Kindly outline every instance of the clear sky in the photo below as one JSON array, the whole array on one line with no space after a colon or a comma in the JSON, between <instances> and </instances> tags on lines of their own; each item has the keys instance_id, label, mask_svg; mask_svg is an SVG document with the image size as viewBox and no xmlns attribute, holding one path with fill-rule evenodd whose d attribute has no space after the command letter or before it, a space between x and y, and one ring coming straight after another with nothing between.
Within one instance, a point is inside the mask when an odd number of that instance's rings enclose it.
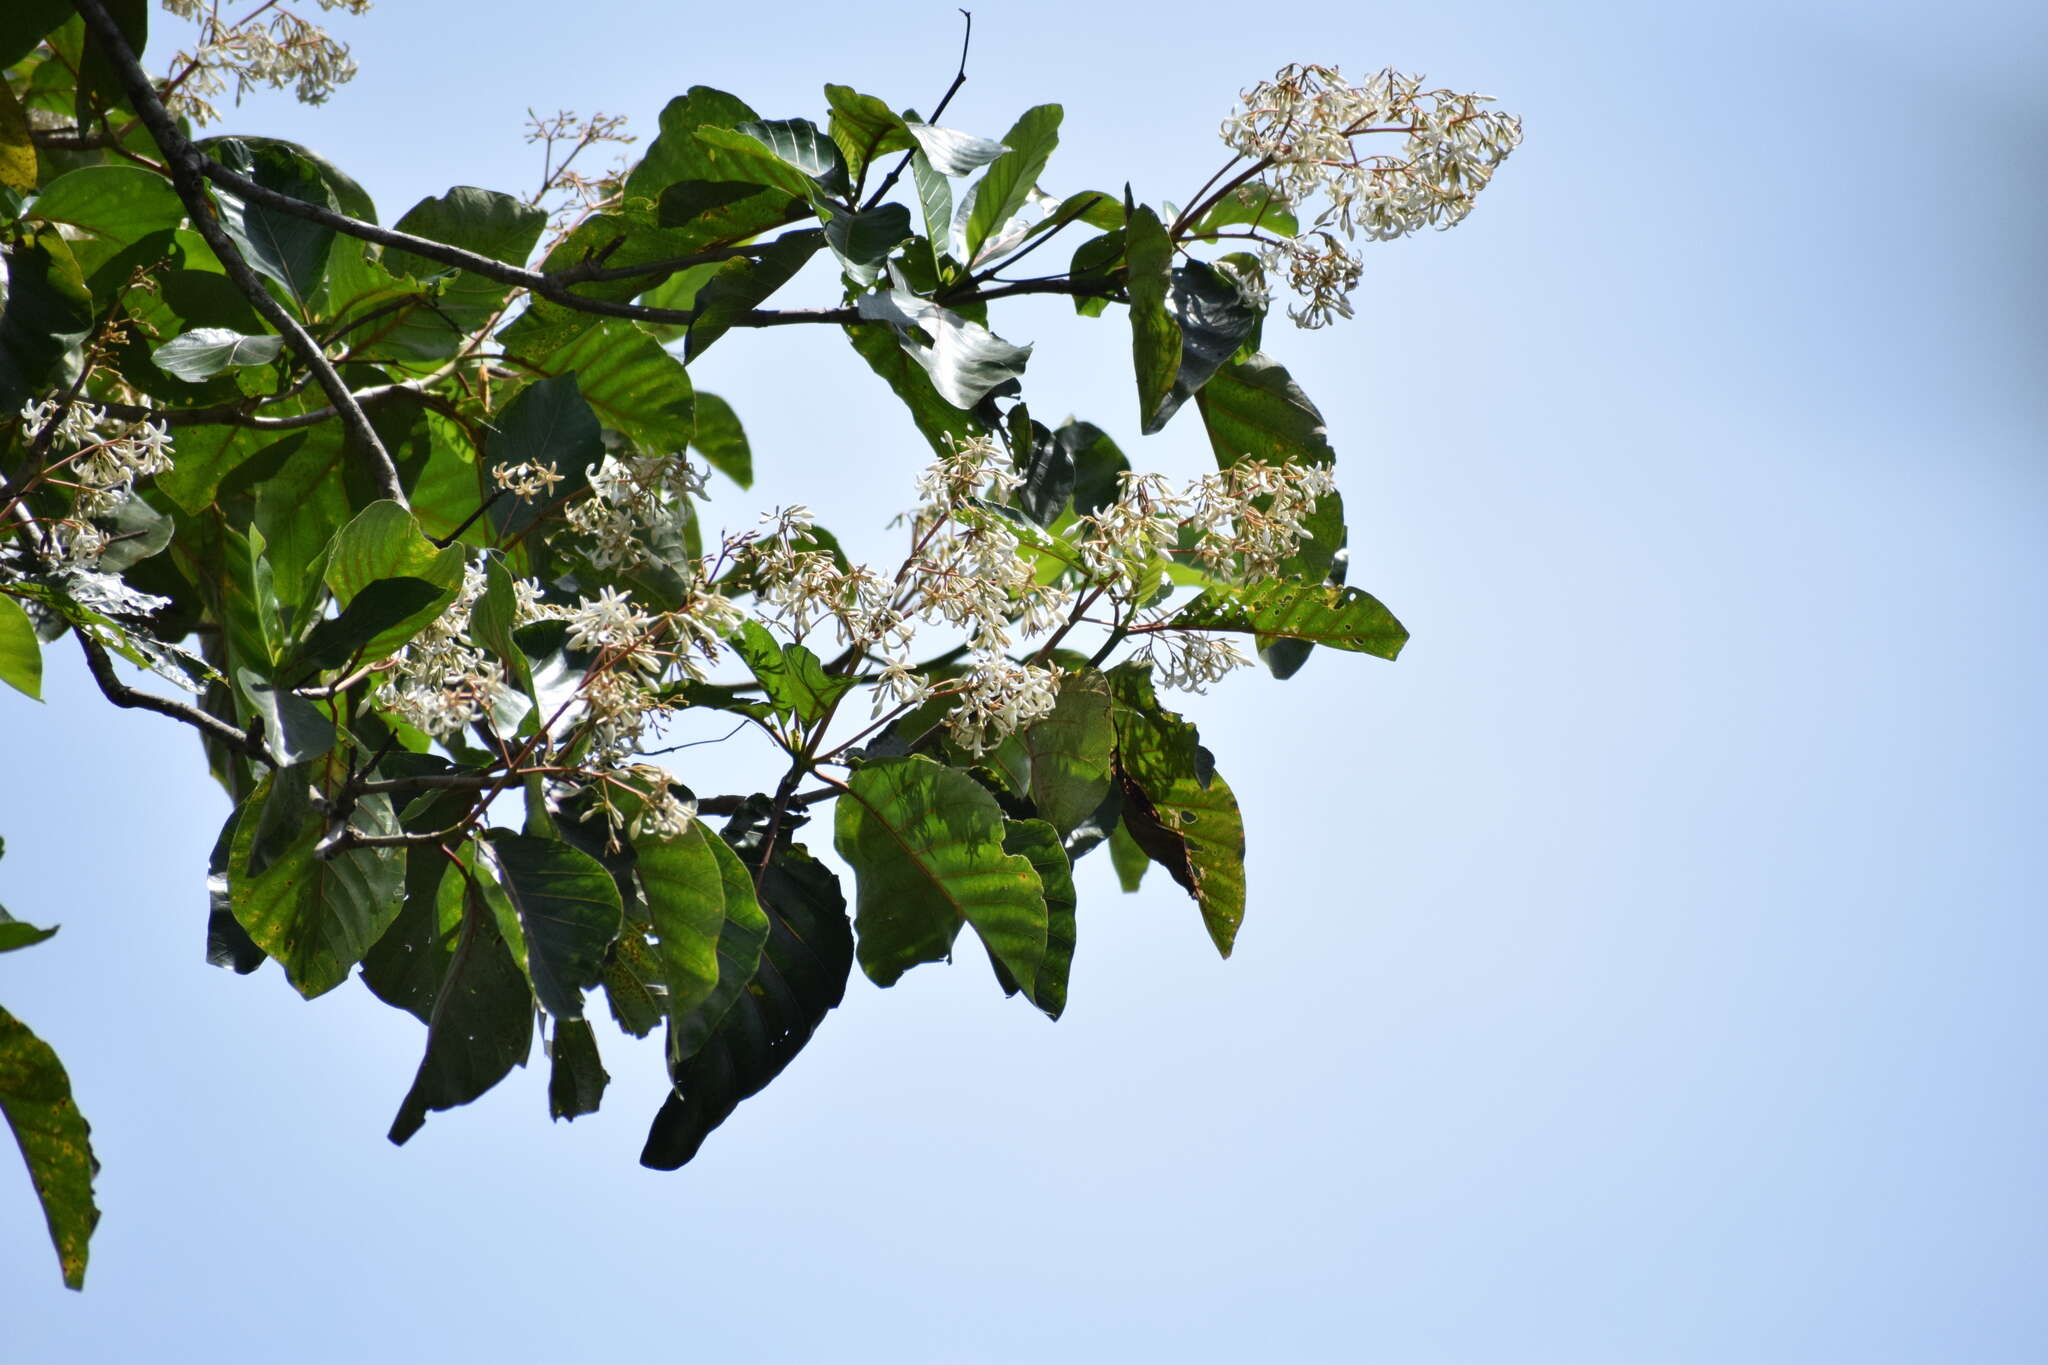
<instances>
[{"instance_id":1,"label":"clear sky","mask_svg":"<svg viewBox=\"0 0 2048 1365\"><path fill-rule=\"evenodd\" d=\"M1187 705L1247 811L1251 907L1233 960L1216 961L1190 904L1158 875L1129 899L1088 859L1071 1011L1055 1026L999 995L979 961L919 969L886 993L858 978L805 1054L673 1175L635 1164L663 1083L657 1047L604 1038L613 1084L601 1115L553 1127L535 1068L393 1149L382 1136L415 1066L423 1031L352 984L304 1006L273 967L243 981L203 963L205 853L226 811L186 730L103 705L60 649L43 706L1 695L0 903L62 934L0 961L0 997L65 1057L105 1166L87 1292L63 1291L25 1177L0 1165L0 1357L8 1360L2037 1361L2048 1357L2043 788L2044 219L2048 10L2022 5L1467 3L1456 6L983 4L953 126L996 137L1031 103L1067 108L1047 186L1182 200L1222 158L1214 129L1238 90L1290 60L1419 70L1524 114L1528 138L1462 228L1371 249L1354 322L1266 339L1328 415L1352 529L1352 573L1414 631L1399 664L1321 654L1289 685L1247 675ZM527 107L625 112L647 137L664 100L695 82L730 88L770 116L820 116L828 80L928 109L953 72L959 20L951 5L386 4L359 21L335 15L364 72L321 111L265 99L223 126L301 139L361 179L387 219L458 182L523 191L540 171L519 133ZM799 496L844 535L907 505L921 442L837 335L796 328L728 338L696 370L748 423L762 480L713 504L727 525ZM1033 411L1093 418L1146 466L1191 473L1207 456L1194 420L1137 438L1124 323L1025 299L996 328L1031 342ZM760 754L716 752L683 776L710 791Z\"/></svg>"}]
</instances>

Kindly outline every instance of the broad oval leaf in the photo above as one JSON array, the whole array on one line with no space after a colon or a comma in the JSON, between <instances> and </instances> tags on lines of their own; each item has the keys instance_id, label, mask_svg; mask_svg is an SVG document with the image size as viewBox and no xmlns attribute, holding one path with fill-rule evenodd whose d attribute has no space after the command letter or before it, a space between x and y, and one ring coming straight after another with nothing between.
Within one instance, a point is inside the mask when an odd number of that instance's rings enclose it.
<instances>
[{"instance_id":1,"label":"broad oval leaf","mask_svg":"<svg viewBox=\"0 0 2048 1365\"><path fill-rule=\"evenodd\" d=\"M1005 817L992 796L969 776L918 754L869 763L854 773L836 807L836 848L856 872L858 955L863 971L880 986L889 986L914 964L947 959L962 923L971 924L1017 982L1035 982L1047 948L1047 911L1043 885L1028 859L1004 851Z\"/></svg>"},{"instance_id":2,"label":"broad oval leaf","mask_svg":"<svg viewBox=\"0 0 2048 1365\"><path fill-rule=\"evenodd\" d=\"M1394 660L1409 637L1407 631L1386 607L1369 594L1354 588L1280 580L1249 583L1228 593L1206 590L1180 610L1169 623L1176 629L1253 633L1266 637L1284 637Z\"/></svg>"},{"instance_id":3,"label":"broad oval leaf","mask_svg":"<svg viewBox=\"0 0 2048 1365\"><path fill-rule=\"evenodd\" d=\"M0 595L0 680L31 698L40 700L42 665L40 645L28 614L13 597Z\"/></svg>"},{"instance_id":4,"label":"broad oval leaf","mask_svg":"<svg viewBox=\"0 0 2048 1365\"><path fill-rule=\"evenodd\" d=\"M1022 732L1021 741L1030 761L1030 794L1037 811L1063 837L1085 822L1109 793L1112 783L1111 762L1114 736L1109 685L1100 673L1090 669L1063 676L1054 709Z\"/></svg>"},{"instance_id":5,"label":"broad oval leaf","mask_svg":"<svg viewBox=\"0 0 2048 1365\"><path fill-rule=\"evenodd\" d=\"M1147 435L1157 430L1164 420L1158 416L1172 390L1181 362L1183 339L1180 326L1167 309L1173 250L1158 216L1147 206L1139 205L1129 218L1127 246L1129 309L1141 428Z\"/></svg>"},{"instance_id":6,"label":"broad oval leaf","mask_svg":"<svg viewBox=\"0 0 2048 1365\"><path fill-rule=\"evenodd\" d=\"M977 183L965 226L964 259L975 260L985 242L1013 219L1026 202L1058 142L1058 132L1064 111L1058 104L1046 104L1027 110L1002 140L1008 150L994 160Z\"/></svg>"},{"instance_id":7,"label":"broad oval leaf","mask_svg":"<svg viewBox=\"0 0 2048 1365\"><path fill-rule=\"evenodd\" d=\"M1047 909L1047 949L1034 982L1016 982L996 959L998 975L1007 988L1022 989L1032 1003L1056 1021L1063 1014L1076 939L1077 896L1070 861L1059 832L1044 820L1011 821L1006 825L1004 849L1028 859L1040 877Z\"/></svg>"},{"instance_id":8,"label":"broad oval leaf","mask_svg":"<svg viewBox=\"0 0 2048 1365\"><path fill-rule=\"evenodd\" d=\"M671 1056L694 1054L754 974L768 929L749 875L728 844L694 820L682 834L666 838L643 836L632 840L637 877L648 906L672 1024Z\"/></svg>"},{"instance_id":9,"label":"broad oval leaf","mask_svg":"<svg viewBox=\"0 0 2048 1365\"><path fill-rule=\"evenodd\" d=\"M600 983L606 949L619 934L623 920L622 900L612 877L601 864L562 841L492 829L487 839L502 875L498 878L524 932L527 968L541 1006L558 1019L582 1018L583 991Z\"/></svg>"}]
</instances>

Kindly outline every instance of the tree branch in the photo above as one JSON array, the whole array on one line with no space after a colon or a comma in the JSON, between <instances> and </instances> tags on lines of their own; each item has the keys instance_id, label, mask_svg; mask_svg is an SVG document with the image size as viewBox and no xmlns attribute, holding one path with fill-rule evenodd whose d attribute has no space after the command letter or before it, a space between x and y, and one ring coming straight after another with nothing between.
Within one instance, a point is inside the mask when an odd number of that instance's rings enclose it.
<instances>
[{"instance_id":1,"label":"tree branch","mask_svg":"<svg viewBox=\"0 0 2048 1365\"><path fill-rule=\"evenodd\" d=\"M245 732L196 707L130 687L118 680L107 650L81 627L74 626L73 632L81 644L90 673L105 697L117 707L150 711L181 721L220 741L254 761L272 766L274 761L264 745L259 725Z\"/></svg>"},{"instance_id":2,"label":"tree branch","mask_svg":"<svg viewBox=\"0 0 2048 1365\"><path fill-rule=\"evenodd\" d=\"M403 506L408 504L394 462L363 411L319 345L258 278L217 219L203 182L203 170L212 160L196 150L184 136L159 99L152 84L102 0L77 0L76 10L100 42L137 113L164 154L171 181L196 230L219 259L225 272L301 358L330 399L336 414L370 461L381 494Z\"/></svg>"}]
</instances>

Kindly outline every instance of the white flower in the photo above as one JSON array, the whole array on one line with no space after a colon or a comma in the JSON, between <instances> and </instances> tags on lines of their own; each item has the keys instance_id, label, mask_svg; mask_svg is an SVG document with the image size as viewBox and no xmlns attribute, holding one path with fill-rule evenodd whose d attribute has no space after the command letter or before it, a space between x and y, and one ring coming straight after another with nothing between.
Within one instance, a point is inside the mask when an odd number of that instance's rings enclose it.
<instances>
[{"instance_id":1,"label":"white flower","mask_svg":"<svg viewBox=\"0 0 2048 1365\"><path fill-rule=\"evenodd\" d=\"M581 598L577 607L566 614L569 627L568 643L574 648L591 649L633 643L653 623L653 618L636 610L629 595L615 588L602 588L596 599Z\"/></svg>"}]
</instances>

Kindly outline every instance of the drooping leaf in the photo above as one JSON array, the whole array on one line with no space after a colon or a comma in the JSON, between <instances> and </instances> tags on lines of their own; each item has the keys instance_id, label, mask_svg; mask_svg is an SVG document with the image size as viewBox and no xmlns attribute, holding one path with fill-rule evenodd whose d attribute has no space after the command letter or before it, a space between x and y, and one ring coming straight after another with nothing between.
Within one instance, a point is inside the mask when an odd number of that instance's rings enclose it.
<instances>
[{"instance_id":1,"label":"drooping leaf","mask_svg":"<svg viewBox=\"0 0 2048 1365\"><path fill-rule=\"evenodd\" d=\"M1121 888L1127 895L1139 890L1146 870L1150 865L1150 860L1123 824L1119 823L1109 836L1109 854Z\"/></svg>"},{"instance_id":2,"label":"drooping leaf","mask_svg":"<svg viewBox=\"0 0 2048 1365\"><path fill-rule=\"evenodd\" d=\"M825 236L847 277L860 286L870 285L880 276L883 263L896 246L912 237L913 233L908 207L895 203L889 203L855 213L835 213L825 222Z\"/></svg>"},{"instance_id":3,"label":"drooping leaf","mask_svg":"<svg viewBox=\"0 0 2048 1365\"><path fill-rule=\"evenodd\" d=\"M1119 475L1130 470L1129 461L1106 433L1091 423L1070 420L1055 432L1055 439L1069 454L1076 470L1072 497L1072 510L1077 515L1090 515L1115 502L1120 494Z\"/></svg>"},{"instance_id":4,"label":"drooping leaf","mask_svg":"<svg viewBox=\"0 0 2048 1365\"><path fill-rule=\"evenodd\" d=\"M1210 936L1223 956L1230 954L1245 909L1244 834L1241 816L1229 785L1204 762L1194 727L1156 702L1147 667L1126 664L1107 673L1114 697L1118 771L1123 784L1125 829L1152 860L1161 864L1196 901Z\"/></svg>"},{"instance_id":5,"label":"drooping leaf","mask_svg":"<svg viewBox=\"0 0 2048 1365\"><path fill-rule=\"evenodd\" d=\"M428 1112L445 1110L475 1100L526 1059L530 1051L534 1002L528 983L501 937L496 918L473 887L463 891L461 932L431 1012L425 1055L389 1133L390 1141L401 1145L422 1127ZM462 884L459 872L450 872L450 879Z\"/></svg>"},{"instance_id":6,"label":"drooping leaf","mask_svg":"<svg viewBox=\"0 0 2048 1365\"><path fill-rule=\"evenodd\" d=\"M235 669L235 677L255 716L262 718L264 743L281 765L300 765L332 751L336 736L334 721L317 705L273 684L250 668Z\"/></svg>"},{"instance_id":7,"label":"drooping leaf","mask_svg":"<svg viewBox=\"0 0 2048 1365\"><path fill-rule=\"evenodd\" d=\"M362 960L359 973L367 987L384 1003L411 1013L424 1024L431 1024L434 1007L461 937L468 880L437 846L421 845L407 851L404 903L398 916ZM445 819L436 828L446 827Z\"/></svg>"},{"instance_id":8,"label":"drooping leaf","mask_svg":"<svg viewBox=\"0 0 2048 1365\"><path fill-rule=\"evenodd\" d=\"M32 623L26 612L14 598L0 594L0 680L31 698L40 700L42 669L41 649Z\"/></svg>"},{"instance_id":9,"label":"drooping leaf","mask_svg":"<svg viewBox=\"0 0 2048 1365\"><path fill-rule=\"evenodd\" d=\"M965 226L964 260L971 263L978 258L984 244L1015 217L1034 188L1057 144L1062 112L1060 105L1048 104L1035 107L1023 114L1002 140L1008 150L991 162L976 187L974 201Z\"/></svg>"},{"instance_id":10,"label":"drooping leaf","mask_svg":"<svg viewBox=\"0 0 2048 1365\"><path fill-rule=\"evenodd\" d=\"M221 224L256 272L282 285L302 309L323 280L335 236L333 229L220 188L216 193ZM315 165L287 144L228 137L212 143L206 148L217 161L275 193L336 211L339 202Z\"/></svg>"},{"instance_id":11,"label":"drooping leaf","mask_svg":"<svg viewBox=\"0 0 2048 1365\"><path fill-rule=\"evenodd\" d=\"M694 390L685 367L638 324L624 319L603 319L577 333L568 343L543 355L522 357L543 373L574 376L575 388L603 425L621 433L646 450L664 453L687 446L694 427ZM501 442L490 445L495 456ZM505 426L500 420L500 442Z\"/></svg>"},{"instance_id":12,"label":"drooping leaf","mask_svg":"<svg viewBox=\"0 0 2048 1365\"><path fill-rule=\"evenodd\" d=\"M1255 458L1270 464L1331 465L1335 458L1322 415L1282 366L1261 353L1242 361L1223 365L1195 396L1219 467L1224 469L1244 458ZM1342 539L1342 504L1334 495L1322 501L1307 523L1313 535L1282 568L1282 573L1315 581L1327 574Z\"/></svg>"},{"instance_id":13,"label":"drooping leaf","mask_svg":"<svg viewBox=\"0 0 2048 1365\"><path fill-rule=\"evenodd\" d=\"M1074 489L1076 473L1072 450L1057 440L1045 425L1031 421L1026 406L1020 402L1010 412L1008 422L1015 464L1023 477L1014 494L1015 504L1036 524L1049 528L1060 520Z\"/></svg>"},{"instance_id":14,"label":"drooping leaf","mask_svg":"<svg viewBox=\"0 0 2048 1365\"><path fill-rule=\"evenodd\" d=\"M1047 912L1047 946L1036 980L1024 994L1051 1018L1057 1020L1065 1009L1069 976L1076 943L1076 916L1077 898L1069 858L1062 845L1060 833L1044 820L1010 821L1005 826L1004 851L1028 858L1041 880ZM1009 975L998 958L999 977ZM1012 979L1003 983L1021 989L1023 984Z\"/></svg>"},{"instance_id":15,"label":"drooping leaf","mask_svg":"<svg viewBox=\"0 0 2048 1365\"><path fill-rule=\"evenodd\" d=\"M926 251L934 278L941 272L949 243L953 211L953 198L951 186L945 175L937 169L920 149L911 159L912 177L926 229Z\"/></svg>"},{"instance_id":16,"label":"drooping leaf","mask_svg":"<svg viewBox=\"0 0 2048 1365\"><path fill-rule=\"evenodd\" d=\"M742 425L730 405L722 397L699 390L696 394L696 424L689 446L705 458L710 465L744 489L751 487L753 476L751 450Z\"/></svg>"},{"instance_id":17,"label":"drooping leaf","mask_svg":"<svg viewBox=\"0 0 2048 1365\"><path fill-rule=\"evenodd\" d=\"M948 454L952 448L947 439L966 440L977 428L970 415L941 396L927 369L899 344L895 329L877 325L849 325L843 329L853 347L904 404L917 428L937 454Z\"/></svg>"},{"instance_id":18,"label":"drooping leaf","mask_svg":"<svg viewBox=\"0 0 2048 1365\"><path fill-rule=\"evenodd\" d=\"M653 1122L640 1162L654 1169L676 1169L695 1156L706 1136L730 1116L738 1104L776 1078L808 1041L825 1014L841 1001L854 956L852 934L836 879L800 846L781 838L763 866L762 832L768 803L761 799L754 809L735 817L726 834L747 865L758 870L760 902L769 922L769 934L753 977L700 1049L671 1063L672 1089Z\"/></svg>"},{"instance_id":19,"label":"drooping leaf","mask_svg":"<svg viewBox=\"0 0 2048 1365\"><path fill-rule=\"evenodd\" d=\"M1193 261L1172 270L1169 307L1181 333L1182 348L1179 366L1171 387L1147 422L1146 435L1157 431L1234 355L1257 328L1263 312L1229 275L1203 262Z\"/></svg>"},{"instance_id":20,"label":"drooping leaf","mask_svg":"<svg viewBox=\"0 0 2048 1365\"><path fill-rule=\"evenodd\" d=\"M620 933L623 902L610 874L597 861L558 840L491 830L488 843L502 873L501 882L524 932L528 971L541 1006L558 1019L582 1018L582 992L601 981L605 950Z\"/></svg>"},{"instance_id":21,"label":"drooping leaf","mask_svg":"<svg viewBox=\"0 0 2048 1365\"><path fill-rule=\"evenodd\" d=\"M368 645L404 623L416 620L450 598L446 586L419 578L402 576L374 581L360 589L337 616L320 620L306 637L296 656L295 668L332 669L342 667L362 653Z\"/></svg>"},{"instance_id":22,"label":"drooping leaf","mask_svg":"<svg viewBox=\"0 0 2048 1365\"><path fill-rule=\"evenodd\" d=\"M905 353L928 373L938 394L957 408L972 409L989 395L1013 392L1030 356L1031 346L1014 346L977 323L906 290L898 281L894 288L861 295L855 305L862 318L889 324Z\"/></svg>"},{"instance_id":23,"label":"drooping leaf","mask_svg":"<svg viewBox=\"0 0 2048 1365\"><path fill-rule=\"evenodd\" d=\"M274 335L250 336L219 328L199 328L182 334L154 350L151 355L158 367L166 372L191 381L203 381L228 369L269 364L275 361L281 350L284 338Z\"/></svg>"},{"instance_id":24,"label":"drooping leaf","mask_svg":"<svg viewBox=\"0 0 2048 1365\"><path fill-rule=\"evenodd\" d=\"M1207 590L1176 613L1170 624L1183 629L1249 633L1300 640L1391 660L1397 657L1409 633L1377 599L1355 588L1270 579L1249 583L1227 594Z\"/></svg>"},{"instance_id":25,"label":"drooping leaf","mask_svg":"<svg viewBox=\"0 0 2048 1365\"><path fill-rule=\"evenodd\" d=\"M1004 814L989 793L967 775L919 755L875 761L855 771L836 809L836 848L857 873L858 958L865 973L880 986L892 985L910 966L947 958L962 923L971 924L1018 983L1035 982L1046 953L1047 913L1043 887L1029 860L1004 852Z\"/></svg>"},{"instance_id":26,"label":"drooping leaf","mask_svg":"<svg viewBox=\"0 0 2048 1365\"><path fill-rule=\"evenodd\" d=\"M335 535L326 560L324 580L346 613L357 597L376 584L391 579L416 579L439 587L438 596L365 641L359 648L371 660L393 654L453 601L463 581L467 554L459 544L437 549L421 531L415 518L396 503L381 499L370 504ZM381 589L376 604L380 612L392 604L386 594L404 591Z\"/></svg>"},{"instance_id":27,"label":"drooping leaf","mask_svg":"<svg viewBox=\"0 0 2048 1365\"><path fill-rule=\"evenodd\" d=\"M43 1210L66 1286L82 1290L88 1255L88 1242L100 1215L93 1200L92 1181L100 1166L90 1146L90 1130L72 1096L69 1078L52 1048L7 1011L0 1009L0 1106L20 1148Z\"/></svg>"},{"instance_id":28,"label":"drooping leaf","mask_svg":"<svg viewBox=\"0 0 2048 1365\"><path fill-rule=\"evenodd\" d=\"M1158 415L1172 390L1181 362L1183 343L1180 325L1166 309L1174 253L1164 227L1150 207L1139 205L1129 218L1127 246L1129 307L1141 429L1149 435L1165 423Z\"/></svg>"},{"instance_id":29,"label":"drooping leaf","mask_svg":"<svg viewBox=\"0 0 2048 1365\"><path fill-rule=\"evenodd\" d=\"M403 891L404 859L398 848L359 848L324 857L325 818L308 819L260 871L252 869L251 861L263 823L260 816L277 781L305 780L301 772L289 769L264 777L243 804L232 843L228 872L231 904L236 919L263 951L280 962L294 987L310 999L340 984L397 915ZM373 793L359 797L350 821L366 835L390 835L400 832L386 796Z\"/></svg>"},{"instance_id":30,"label":"drooping leaf","mask_svg":"<svg viewBox=\"0 0 2048 1365\"><path fill-rule=\"evenodd\" d=\"M1101 674L1090 669L1063 675L1054 709L1021 732L1021 743L1030 761L1030 794L1037 811L1063 838L1081 824L1100 806L1112 786L1111 757L1114 738L1109 685Z\"/></svg>"},{"instance_id":31,"label":"drooping leaf","mask_svg":"<svg viewBox=\"0 0 2048 1365\"><path fill-rule=\"evenodd\" d=\"M671 1055L687 1056L702 1044L754 975L768 927L747 871L725 841L694 820L681 834L668 837L639 836L632 841L637 876L649 909L672 1024Z\"/></svg>"},{"instance_id":32,"label":"drooping leaf","mask_svg":"<svg viewBox=\"0 0 2048 1365\"><path fill-rule=\"evenodd\" d=\"M603 1093L610 1079L603 1067L594 1032L586 1019L557 1020L547 1046L552 1065L548 1089L551 1118L558 1120L575 1118L598 1111Z\"/></svg>"}]
</instances>

